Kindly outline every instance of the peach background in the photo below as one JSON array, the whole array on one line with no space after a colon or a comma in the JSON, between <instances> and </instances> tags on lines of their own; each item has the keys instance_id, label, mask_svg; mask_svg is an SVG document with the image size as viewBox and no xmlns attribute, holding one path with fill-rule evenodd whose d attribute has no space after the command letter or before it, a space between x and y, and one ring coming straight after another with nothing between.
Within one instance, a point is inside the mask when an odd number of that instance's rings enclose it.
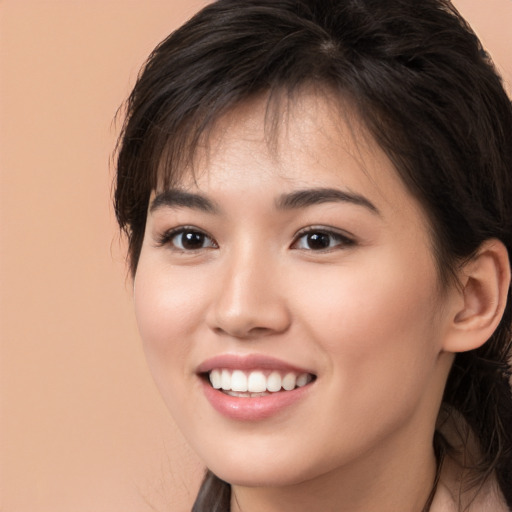
<instances>
[{"instance_id":1,"label":"peach background","mask_svg":"<svg viewBox=\"0 0 512 512\"><path fill-rule=\"evenodd\" d=\"M154 45L205 2L185 0L0 0L0 350L0 511L5 512L104 512L189 511L201 470L163 406L147 371L133 318L129 280L124 266L123 245L116 231L110 204L112 170L109 161L118 127L113 121L114 113L133 85L139 67ZM455 3L470 20L507 79L509 92L512 79L512 0L460 0Z\"/></svg>"}]
</instances>

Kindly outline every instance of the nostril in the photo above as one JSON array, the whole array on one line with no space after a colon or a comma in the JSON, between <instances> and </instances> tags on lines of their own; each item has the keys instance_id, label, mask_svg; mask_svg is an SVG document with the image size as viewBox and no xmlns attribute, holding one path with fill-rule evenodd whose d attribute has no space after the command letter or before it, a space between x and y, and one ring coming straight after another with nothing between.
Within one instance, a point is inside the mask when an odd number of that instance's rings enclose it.
<instances>
[{"instance_id":1,"label":"nostril","mask_svg":"<svg viewBox=\"0 0 512 512\"><path fill-rule=\"evenodd\" d=\"M254 339L270 335L276 332L276 330L268 327L252 327L240 325L233 325L229 326L225 325L224 327L217 326L212 329L217 334L221 336L225 335L240 339Z\"/></svg>"},{"instance_id":2,"label":"nostril","mask_svg":"<svg viewBox=\"0 0 512 512\"><path fill-rule=\"evenodd\" d=\"M254 327L249 330L248 335L249 336L254 337L263 336L272 332L272 329L264 327Z\"/></svg>"}]
</instances>

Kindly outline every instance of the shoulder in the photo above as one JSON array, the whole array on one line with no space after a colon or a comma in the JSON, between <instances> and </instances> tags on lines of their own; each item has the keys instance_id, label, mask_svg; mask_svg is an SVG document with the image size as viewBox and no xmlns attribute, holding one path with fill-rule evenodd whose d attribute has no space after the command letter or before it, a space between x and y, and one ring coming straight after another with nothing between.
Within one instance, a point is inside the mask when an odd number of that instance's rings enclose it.
<instances>
[{"instance_id":1,"label":"shoulder","mask_svg":"<svg viewBox=\"0 0 512 512\"><path fill-rule=\"evenodd\" d=\"M438 484L429 512L512 512L508 506L494 474L484 479L481 472L476 469L480 466L482 458L479 443L462 416L453 409L445 407L440 414L436 430L442 441L444 455L442 460Z\"/></svg>"},{"instance_id":2,"label":"shoulder","mask_svg":"<svg viewBox=\"0 0 512 512\"><path fill-rule=\"evenodd\" d=\"M464 469L455 458L448 456L445 459L435 495L429 512L512 512L512 511L507 505L495 478L491 477L482 483L474 486L469 486L468 482L472 480L467 470Z\"/></svg>"}]
</instances>

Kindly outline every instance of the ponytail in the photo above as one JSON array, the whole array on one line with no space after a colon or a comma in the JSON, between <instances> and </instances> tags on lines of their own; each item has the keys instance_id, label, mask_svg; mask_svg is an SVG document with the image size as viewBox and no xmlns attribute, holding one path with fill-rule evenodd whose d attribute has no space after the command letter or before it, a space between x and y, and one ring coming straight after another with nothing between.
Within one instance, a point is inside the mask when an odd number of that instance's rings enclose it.
<instances>
[{"instance_id":1,"label":"ponytail","mask_svg":"<svg viewBox=\"0 0 512 512\"><path fill-rule=\"evenodd\" d=\"M231 486L226 482L220 479L211 472L212 471L207 470L191 512L230 512L231 490Z\"/></svg>"}]
</instances>

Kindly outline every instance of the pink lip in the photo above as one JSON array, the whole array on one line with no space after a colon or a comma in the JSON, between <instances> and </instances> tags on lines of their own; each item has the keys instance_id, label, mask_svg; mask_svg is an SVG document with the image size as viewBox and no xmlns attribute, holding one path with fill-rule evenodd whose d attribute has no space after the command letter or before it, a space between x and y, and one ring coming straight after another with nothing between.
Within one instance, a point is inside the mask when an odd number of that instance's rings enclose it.
<instances>
[{"instance_id":1,"label":"pink lip","mask_svg":"<svg viewBox=\"0 0 512 512\"><path fill-rule=\"evenodd\" d=\"M196 371L199 374L208 372L214 369L238 369L247 371L261 369L275 370L283 372L295 372L299 374L304 373L314 373L306 369L292 365L281 360L264 355L256 354L245 355L225 354L210 358L199 365Z\"/></svg>"},{"instance_id":2,"label":"pink lip","mask_svg":"<svg viewBox=\"0 0 512 512\"><path fill-rule=\"evenodd\" d=\"M283 391L256 398L233 397L213 388L206 379L201 378L204 394L214 409L227 418L240 421L256 421L265 419L278 414L285 409L300 401L308 395L314 382L302 387L297 388L291 391ZM248 371L258 369L266 369L284 372L294 371L298 374L305 373L314 373L307 370L264 355L253 354L246 356L231 354L225 354L208 359L199 365L197 369L197 374L204 374L214 369L238 369Z\"/></svg>"},{"instance_id":3,"label":"pink lip","mask_svg":"<svg viewBox=\"0 0 512 512\"><path fill-rule=\"evenodd\" d=\"M289 391L283 391L260 397L252 398L233 397L213 388L206 380L203 380L203 390L206 397L215 410L224 416L234 420L245 421L256 421L265 419L275 415L304 398L310 391L312 383L302 387Z\"/></svg>"}]
</instances>

